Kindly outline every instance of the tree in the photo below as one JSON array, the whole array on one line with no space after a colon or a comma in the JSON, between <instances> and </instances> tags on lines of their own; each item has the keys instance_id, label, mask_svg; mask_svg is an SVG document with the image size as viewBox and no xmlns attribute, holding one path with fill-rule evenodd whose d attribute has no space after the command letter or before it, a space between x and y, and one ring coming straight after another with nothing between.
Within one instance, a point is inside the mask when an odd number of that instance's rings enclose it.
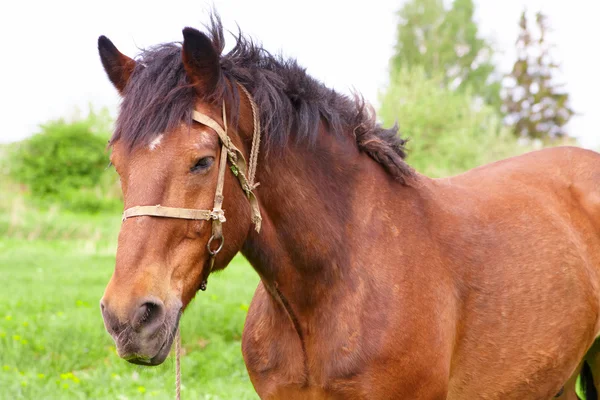
<instances>
[{"instance_id":1,"label":"tree","mask_svg":"<svg viewBox=\"0 0 600 400\"><path fill-rule=\"evenodd\" d=\"M562 89L565 85L554 83L554 74L559 70L559 66L552 58L551 51L553 47L547 40L547 36L550 31L546 16L538 12L535 19L537 34L537 38L529 28L526 12L524 10L519 21L520 31L516 42L517 52L517 59L510 74L507 78L503 110L506 114L508 124L512 126L515 135L519 137L526 137L534 139L556 139L566 136L565 126L575 113L569 104L569 94Z\"/></svg>"},{"instance_id":2,"label":"tree","mask_svg":"<svg viewBox=\"0 0 600 400\"><path fill-rule=\"evenodd\" d=\"M474 97L482 99L499 112L501 104L500 91L500 82L495 79L495 67L491 60L493 52L489 43L479 37L478 28L474 20L474 7L473 0L455 0L449 10L445 8L442 0L411 0L405 4L399 12L400 22L398 26L396 48L391 64L392 74L405 68L418 67L423 69L428 78L442 76L442 83L452 90L464 90L469 89Z\"/></svg>"}]
</instances>

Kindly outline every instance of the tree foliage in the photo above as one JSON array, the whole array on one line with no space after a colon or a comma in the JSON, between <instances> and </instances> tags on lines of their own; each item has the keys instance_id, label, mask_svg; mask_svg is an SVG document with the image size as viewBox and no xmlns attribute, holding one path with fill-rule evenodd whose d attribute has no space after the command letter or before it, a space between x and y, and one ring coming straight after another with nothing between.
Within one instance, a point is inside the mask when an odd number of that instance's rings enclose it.
<instances>
[{"instance_id":1,"label":"tree foliage","mask_svg":"<svg viewBox=\"0 0 600 400\"><path fill-rule=\"evenodd\" d=\"M524 10L519 21L520 31L516 42L517 52L517 59L507 80L507 84L504 107L508 123L513 126L515 135L537 139L554 139L566 136L566 132L564 128L574 113L569 104L569 94L562 89L563 85L554 83L554 77L560 66L553 60L551 52L553 47L548 41L549 26L546 17L540 11L535 16L535 31L531 29Z\"/></svg>"},{"instance_id":2,"label":"tree foliage","mask_svg":"<svg viewBox=\"0 0 600 400\"><path fill-rule=\"evenodd\" d=\"M450 89L469 90L473 96L483 99L486 103L499 110L501 102L500 97L500 83L495 77L495 67L492 61L493 52L490 44L479 36L478 27L474 19L474 7L473 0L454 0L450 8L446 9L442 0L409 0L399 12L400 22L398 26L395 53L391 61L392 73L408 67L420 67L428 78L442 76L442 83Z\"/></svg>"},{"instance_id":3,"label":"tree foliage","mask_svg":"<svg viewBox=\"0 0 600 400\"><path fill-rule=\"evenodd\" d=\"M381 98L381 107L379 115L388 126L399 120L402 135L408 138L408 162L419 171L429 176L440 177L459 173L477 166L526 151L528 148L519 145L516 138L502 124L501 119L492 107L484 104L477 106L470 91L454 91L440 84L444 76L431 77L423 67L406 67L396 72L391 78L389 86Z\"/></svg>"}]
</instances>

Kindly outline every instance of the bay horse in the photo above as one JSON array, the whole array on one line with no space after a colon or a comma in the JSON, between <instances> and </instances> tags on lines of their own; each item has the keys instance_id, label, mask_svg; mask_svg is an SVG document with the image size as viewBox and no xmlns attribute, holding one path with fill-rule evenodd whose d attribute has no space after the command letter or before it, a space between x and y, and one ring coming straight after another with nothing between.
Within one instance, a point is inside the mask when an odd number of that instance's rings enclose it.
<instances>
[{"instance_id":1,"label":"bay horse","mask_svg":"<svg viewBox=\"0 0 600 400\"><path fill-rule=\"evenodd\" d=\"M126 210L118 241L115 270L101 301L102 316L121 357L133 363L156 366L167 358L181 314L211 273L225 268L240 251L261 277L245 321L242 350L251 382L262 399L541 399L574 396L574 389L561 391L584 368L591 383L600 376L592 345L600 330L600 154L573 147L547 149L490 164L447 179L432 179L417 173L405 161L405 143L395 128L385 129L376 122L374 112L361 98L342 95L318 82L293 60L273 55L240 33L232 50L225 54L223 28L218 16L213 15L206 34L191 28L183 29L183 42L165 44L146 50L134 59L124 55L105 37L98 38L99 53L107 75L123 98L111 143L111 161L120 176Z\"/></svg>"}]
</instances>

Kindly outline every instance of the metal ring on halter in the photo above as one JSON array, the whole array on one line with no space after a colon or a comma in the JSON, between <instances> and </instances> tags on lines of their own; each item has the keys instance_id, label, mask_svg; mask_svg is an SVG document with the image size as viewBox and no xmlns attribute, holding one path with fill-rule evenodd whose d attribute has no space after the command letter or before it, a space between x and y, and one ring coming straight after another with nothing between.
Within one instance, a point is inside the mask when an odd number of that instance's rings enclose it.
<instances>
[{"instance_id":1,"label":"metal ring on halter","mask_svg":"<svg viewBox=\"0 0 600 400\"><path fill-rule=\"evenodd\" d=\"M215 237L213 234L208 241L207 244L207 250L211 256L214 256L220 252L222 248L224 243L224 239L222 236L219 238L217 239L220 239L220 243L217 249L213 251L211 248L211 244L213 240Z\"/></svg>"}]
</instances>

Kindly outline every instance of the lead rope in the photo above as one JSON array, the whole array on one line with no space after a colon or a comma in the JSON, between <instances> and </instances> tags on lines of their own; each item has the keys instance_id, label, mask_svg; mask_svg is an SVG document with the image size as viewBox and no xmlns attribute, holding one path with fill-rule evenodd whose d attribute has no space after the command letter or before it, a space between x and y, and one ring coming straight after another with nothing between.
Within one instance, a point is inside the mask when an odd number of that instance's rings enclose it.
<instances>
[{"instance_id":1,"label":"lead rope","mask_svg":"<svg viewBox=\"0 0 600 400\"><path fill-rule=\"evenodd\" d=\"M180 400L181 380L180 358L181 348L181 341L179 327L178 328L176 334L176 379L175 383L176 387L176 400Z\"/></svg>"}]
</instances>

